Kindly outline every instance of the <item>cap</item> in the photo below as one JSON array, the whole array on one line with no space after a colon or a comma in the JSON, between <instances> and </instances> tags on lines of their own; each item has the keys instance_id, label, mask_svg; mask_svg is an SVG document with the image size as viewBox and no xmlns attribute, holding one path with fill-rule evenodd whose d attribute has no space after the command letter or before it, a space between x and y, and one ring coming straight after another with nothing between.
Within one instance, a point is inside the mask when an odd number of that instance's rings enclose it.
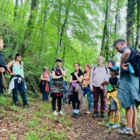
<instances>
[{"instance_id":1,"label":"cap","mask_svg":"<svg viewBox=\"0 0 140 140\"><path fill-rule=\"evenodd\" d=\"M114 67L116 64L117 63L113 60L109 60L106 62L111 62Z\"/></svg>"},{"instance_id":2,"label":"cap","mask_svg":"<svg viewBox=\"0 0 140 140\"><path fill-rule=\"evenodd\" d=\"M119 70L119 68L116 64L115 66L108 68L116 72L120 71Z\"/></svg>"},{"instance_id":3,"label":"cap","mask_svg":"<svg viewBox=\"0 0 140 140\"><path fill-rule=\"evenodd\" d=\"M56 62L58 61L62 62L62 59L58 58L57 57Z\"/></svg>"},{"instance_id":4,"label":"cap","mask_svg":"<svg viewBox=\"0 0 140 140\"><path fill-rule=\"evenodd\" d=\"M47 70L49 69L45 66L44 68L43 66L43 70Z\"/></svg>"}]
</instances>

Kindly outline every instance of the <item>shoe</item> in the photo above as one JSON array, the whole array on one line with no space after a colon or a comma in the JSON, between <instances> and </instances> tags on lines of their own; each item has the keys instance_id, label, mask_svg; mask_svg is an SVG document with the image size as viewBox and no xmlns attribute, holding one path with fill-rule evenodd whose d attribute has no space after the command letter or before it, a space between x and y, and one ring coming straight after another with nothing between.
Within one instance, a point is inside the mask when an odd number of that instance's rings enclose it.
<instances>
[{"instance_id":1,"label":"shoe","mask_svg":"<svg viewBox=\"0 0 140 140\"><path fill-rule=\"evenodd\" d=\"M74 114L70 117L76 118L76 113L72 113Z\"/></svg>"},{"instance_id":2,"label":"shoe","mask_svg":"<svg viewBox=\"0 0 140 140\"><path fill-rule=\"evenodd\" d=\"M59 114L62 115L64 115L63 111L60 110Z\"/></svg>"},{"instance_id":3,"label":"shoe","mask_svg":"<svg viewBox=\"0 0 140 140\"><path fill-rule=\"evenodd\" d=\"M132 127L132 130L134 134L137 134L138 133L138 129L136 127Z\"/></svg>"},{"instance_id":4,"label":"shoe","mask_svg":"<svg viewBox=\"0 0 140 140\"><path fill-rule=\"evenodd\" d=\"M58 114L56 110L52 113L56 116L58 116Z\"/></svg>"},{"instance_id":5,"label":"shoe","mask_svg":"<svg viewBox=\"0 0 140 140\"><path fill-rule=\"evenodd\" d=\"M93 118L97 118L98 116L98 112L94 112Z\"/></svg>"},{"instance_id":6,"label":"shoe","mask_svg":"<svg viewBox=\"0 0 140 140\"><path fill-rule=\"evenodd\" d=\"M105 113L103 112L101 112L101 117L104 118L105 117Z\"/></svg>"},{"instance_id":7,"label":"shoe","mask_svg":"<svg viewBox=\"0 0 140 140\"><path fill-rule=\"evenodd\" d=\"M109 123L105 125L105 127L109 127L113 126L113 124Z\"/></svg>"},{"instance_id":8,"label":"shoe","mask_svg":"<svg viewBox=\"0 0 140 140\"><path fill-rule=\"evenodd\" d=\"M134 135L133 131L131 130L133 129L129 129L125 128L124 129L117 131L121 134L128 135Z\"/></svg>"},{"instance_id":9,"label":"shoe","mask_svg":"<svg viewBox=\"0 0 140 140\"><path fill-rule=\"evenodd\" d=\"M76 117L77 119L80 117L79 113L76 113L75 115L75 119Z\"/></svg>"},{"instance_id":10,"label":"shoe","mask_svg":"<svg viewBox=\"0 0 140 140\"><path fill-rule=\"evenodd\" d=\"M28 103L24 105L24 107L31 108L31 107Z\"/></svg>"},{"instance_id":11,"label":"shoe","mask_svg":"<svg viewBox=\"0 0 140 140\"><path fill-rule=\"evenodd\" d=\"M18 101L17 103L16 101L15 106L19 107L20 106Z\"/></svg>"},{"instance_id":12,"label":"shoe","mask_svg":"<svg viewBox=\"0 0 140 140\"><path fill-rule=\"evenodd\" d=\"M115 123L114 125L110 127L113 129L120 128L120 125L116 124Z\"/></svg>"}]
</instances>

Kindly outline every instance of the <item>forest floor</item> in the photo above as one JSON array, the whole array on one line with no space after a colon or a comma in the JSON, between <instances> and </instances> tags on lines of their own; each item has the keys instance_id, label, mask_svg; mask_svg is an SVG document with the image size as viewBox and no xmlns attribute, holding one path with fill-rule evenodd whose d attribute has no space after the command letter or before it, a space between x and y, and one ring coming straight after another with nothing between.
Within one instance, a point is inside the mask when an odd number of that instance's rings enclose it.
<instances>
[{"instance_id":1,"label":"forest floor","mask_svg":"<svg viewBox=\"0 0 140 140\"><path fill-rule=\"evenodd\" d=\"M31 108L16 107L12 104L11 109L7 108L6 106L2 107L1 114L2 118L0 120L0 140L126 140L131 139L136 140L140 140L140 135L138 134L134 136L131 136L121 135L116 132L119 130L113 130L110 128L106 128L104 127L108 120L108 118L103 119L99 117L99 118L95 119L91 117L94 114L88 115L84 114L84 112L81 112L80 116L82 116L78 119L76 119L71 117L72 113L72 106L67 104L62 107L64 112L65 112L64 116L59 116L57 117L53 116L52 112L51 103L44 103L37 99L31 99L30 102ZM121 123L124 128L125 121L126 121L124 117L122 117L121 122ZM138 127L140 127L140 122L139 125Z\"/></svg>"}]
</instances>

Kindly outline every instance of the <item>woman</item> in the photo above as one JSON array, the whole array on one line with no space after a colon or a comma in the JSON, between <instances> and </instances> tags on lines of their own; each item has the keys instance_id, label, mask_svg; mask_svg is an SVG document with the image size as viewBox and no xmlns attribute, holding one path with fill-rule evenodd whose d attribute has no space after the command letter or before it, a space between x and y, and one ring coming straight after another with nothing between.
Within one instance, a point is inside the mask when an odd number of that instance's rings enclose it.
<instances>
[{"instance_id":1,"label":"woman","mask_svg":"<svg viewBox=\"0 0 140 140\"><path fill-rule=\"evenodd\" d=\"M41 83L42 87L41 85L42 89L41 87L42 91L41 89L43 97L43 102L48 102L49 98L49 83L48 83L50 80L50 74L48 72L48 68L46 67L43 68L43 73L41 75Z\"/></svg>"},{"instance_id":2,"label":"woman","mask_svg":"<svg viewBox=\"0 0 140 140\"><path fill-rule=\"evenodd\" d=\"M84 68L85 72L84 73L83 80L83 84L82 88L83 86L82 92L83 90L83 95L84 97L87 93L88 105L88 111L84 113L88 114L92 114L91 113L93 106L93 98L92 94L90 90L90 84L89 86L90 80L90 66L89 65L85 65Z\"/></svg>"},{"instance_id":3,"label":"woman","mask_svg":"<svg viewBox=\"0 0 140 140\"><path fill-rule=\"evenodd\" d=\"M18 53L15 56L15 60L10 62L7 66L9 67L7 68L12 68L13 75L9 85L9 93L12 89L13 91L13 99L16 106L19 106L18 97L18 90L21 94L21 96L23 101L23 105L28 107L29 108L30 108L26 95L26 87L24 79L25 76L24 75L23 61L21 61L22 56L20 55L22 54Z\"/></svg>"},{"instance_id":4,"label":"woman","mask_svg":"<svg viewBox=\"0 0 140 140\"><path fill-rule=\"evenodd\" d=\"M64 84L63 77L66 77L66 73L64 69L61 68L62 60L59 58L57 58L56 61L56 68L55 66L52 70L53 82L51 89L50 93L51 91L52 102L53 114L56 116L58 116L58 114L63 115L63 111L61 109L62 103L63 93L65 89L64 88ZM56 110L56 100L58 100L58 104L57 102L58 108L58 113Z\"/></svg>"},{"instance_id":5,"label":"woman","mask_svg":"<svg viewBox=\"0 0 140 140\"><path fill-rule=\"evenodd\" d=\"M75 88L72 88L72 85L76 84L74 83L78 84L82 82L83 77L83 73L81 69L80 68L80 64L79 63L75 63L74 67L75 69L75 70L72 74L71 72L70 81L71 85L70 90L74 93L72 95L72 99L73 113L72 117L77 118L81 117L79 116L80 108L80 101L78 97L78 92L75 92ZM82 87L81 88L82 90Z\"/></svg>"}]
</instances>

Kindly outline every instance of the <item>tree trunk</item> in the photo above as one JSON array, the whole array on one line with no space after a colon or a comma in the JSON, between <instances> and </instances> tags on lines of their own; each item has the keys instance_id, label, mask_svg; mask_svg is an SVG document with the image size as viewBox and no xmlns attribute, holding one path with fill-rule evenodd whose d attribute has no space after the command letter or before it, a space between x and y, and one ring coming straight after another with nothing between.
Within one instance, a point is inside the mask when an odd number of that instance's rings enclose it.
<instances>
[{"instance_id":1,"label":"tree trunk","mask_svg":"<svg viewBox=\"0 0 140 140\"><path fill-rule=\"evenodd\" d=\"M137 0L137 36L136 41L135 48L138 49L138 47L140 44L140 0Z\"/></svg>"},{"instance_id":2,"label":"tree trunk","mask_svg":"<svg viewBox=\"0 0 140 140\"><path fill-rule=\"evenodd\" d=\"M14 17L14 22L17 18L17 12L18 4L18 0L16 0L15 6Z\"/></svg>"},{"instance_id":3,"label":"tree trunk","mask_svg":"<svg viewBox=\"0 0 140 140\"><path fill-rule=\"evenodd\" d=\"M120 30L121 14L120 7L120 0L118 0L117 9L117 13L115 19L115 29L114 33L115 37L114 36L114 41L118 38ZM112 58L115 58L116 54L115 56L115 47L113 46Z\"/></svg>"},{"instance_id":4,"label":"tree trunk","mask_svg":"<svg viewBox=\"0 0 140 140\"><path fill-rule=\"evenodd\" d=\"M130 46L134 47L134 41L133 37L134 27L133 28L135 20L134 16L134 12L135 8L136 0L128 0L127 11L127 45Z\"/></svg>"}]
</instances>

